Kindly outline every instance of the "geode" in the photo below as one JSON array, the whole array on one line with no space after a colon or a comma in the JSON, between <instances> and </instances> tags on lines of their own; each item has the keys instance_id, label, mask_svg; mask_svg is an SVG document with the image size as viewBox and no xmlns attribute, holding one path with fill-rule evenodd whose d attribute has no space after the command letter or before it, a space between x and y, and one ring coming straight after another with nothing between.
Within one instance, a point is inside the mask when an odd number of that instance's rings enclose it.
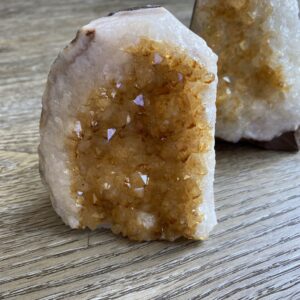
<instances>
[{"instance_id":1,"label":"geode","mask_svg":"<svg viewBox=\"0 0 300 300\"><path fill-rule=\"evenodd\" d=\"M165 9L149 8L124 11L93 21L80 29L75 38L59 55L52 66L43 98L43 106L40 127L41 140L39 149L41 174L47 183L54 209L71 228L96 228L100 226L109 227L113 232L135 240L174 239L181 237L192 239L204 239L216 223L213 195L213 183L215 160L214 145L215 103L217 79L217 57L200 37L194 34Z\"/></svg>"},{"instance_id":2,"label":"geode","mask_svg":"<svg viewBox=\"0 0 300 300\"><path fill-rule=\"evenodd\" d=\"M218 87L216 136L226 141L235 142L246 140L268 149L291 150L299 150L300 143L300 27L298 15L299 11L297 0L278 1L274 0L196 0L191 26L191 29L205 39L210 47L219 55L218 67L219 83Z\"/></svg>"}]
</instances>

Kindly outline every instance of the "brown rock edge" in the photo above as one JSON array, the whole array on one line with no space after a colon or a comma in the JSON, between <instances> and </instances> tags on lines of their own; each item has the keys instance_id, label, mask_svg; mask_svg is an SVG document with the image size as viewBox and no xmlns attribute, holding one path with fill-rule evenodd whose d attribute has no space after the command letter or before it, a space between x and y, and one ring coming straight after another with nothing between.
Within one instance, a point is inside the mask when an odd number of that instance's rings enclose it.
<instances>
[{"instance_id":1,"label":"brown rock edge","mask_svg":"<svg viewBox=\"0 0 300 300\"><path fill-rule=\"evenodd\" d=\"M216 149L218 150L222 150L224 149L223 145L235 145L233 144L241 145L245 145L249 144L260 148L268 150L281 151L292 152L296 152L300 151L300 126L297 130L283 133L283 134L269 141L258 141L250 139L243 139L236 143L229 142L220 138L216 137Z\"/></svg>"},{"instance_id":2,"label":"brown rock edge","mask_svg":"<svg viewBox=\"0 0 300 300\"><path fill-rule=\"evenodd\" d=\"M246 142L265 149L269 150L288 151L292 152L296 152L300 150L300 126L298 129L294 131L286 132L277 137L276 137L269 141L260 141L244 139L240 141L242 142Z\"/></svg>"},{"instance_id":3,"label":"brown rock edge","mask_svg":"<svg viewBox=\"0 0 300 300\"><path fill-rule=\"evenodd\" d=\"M120 12L131 11L143 9L152 8L157 8L162 6L158 5L146 5L144 6L135 7L124 9L123 9L109 13L108 16L112 16L117 13Z\"/></svg>"}]
</instances>

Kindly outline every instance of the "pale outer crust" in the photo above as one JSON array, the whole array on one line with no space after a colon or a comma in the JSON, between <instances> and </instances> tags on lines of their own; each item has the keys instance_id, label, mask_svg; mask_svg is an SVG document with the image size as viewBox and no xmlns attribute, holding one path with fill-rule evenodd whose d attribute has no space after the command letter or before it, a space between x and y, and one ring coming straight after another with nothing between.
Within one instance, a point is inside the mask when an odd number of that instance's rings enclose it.
<instances>
[{"instance_id":1,"label":"pale outer crust","mask_svg":"<svg viewBox=\"0 0 300 300\"><path fill-rule=\"evenodd\" d=\"M74 228L79 228L79 215L80 207L76 206L75 201L71 198L69 188L70 183L69 172L66 166L67 156L64 150L64 142L65 136L74 130L75 116L77 109L87 96L89 91L100 82L105 82L112 76L122 79L122 68L126 66L127 55L121 49L137 42L142 35L155 40L168 41L183 48L195 59L205 66L207 70L214 74L216 79L201 96L203 104L206 108L207 119L212 129L212 136L214 135L215 115L215 103L217 79L217 57L206 44L203 40L189 30L164 8L148 8L133 11L119 12L109 17L98 19L83 27L78 33L76 37L58 56L51 68L45 92L43 96L43 108L40 127L41 141L39 149L41 173L49 187L53 206L64 222ZM214 206L213 183L215 162L214 143L205 158L208 172L203 181L201 187L204 192L204 202L199 208L206 218L198 227L196 236L201 239L205 238L216 223L216 218Z\"/></svg>"},{"instance_id":2,"label":"pale outer crust","mask_svg":"<svg viewBox=\"0 0 300 300\"><path fill-rule=\"evenodd\" d=\"M279 93L275 95L273 100L274 106L261 99L248 98L243 95L236 95L239 99L252 105L244 108L237 119L231 123L223 121L222 118L217 118L216 131L216 136L227 141L236 142L243 139L261 141L269 141L287 132L293 132L300 128L300 25L298 16L299 9L297 0L286 0L282 1L274 0L260 0L256 8L256 14L263 14L267 6L272 5L273 13L262 26L265 32L274 32L274 37L270 39L270 45L276 55L274 59L274 66L280 65L283 70L283 74L290 89L286 92ZM201 14L201 7L209 4L220 3L224 0L198 0L194 10L194 14L191 28L198 33L198 29L208 27L205 14Z\"/></svg>"}]
</instances>

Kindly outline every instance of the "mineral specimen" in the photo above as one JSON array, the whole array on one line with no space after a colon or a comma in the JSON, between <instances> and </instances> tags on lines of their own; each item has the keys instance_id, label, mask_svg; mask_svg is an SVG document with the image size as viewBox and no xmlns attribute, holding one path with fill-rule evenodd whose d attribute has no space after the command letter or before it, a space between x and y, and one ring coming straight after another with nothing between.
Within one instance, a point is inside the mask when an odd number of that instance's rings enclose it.
<instances>
[{"instance_id":1,"label":"mineral specimen","mask_svg":"<svg viewBox=\"0 0 300 300\"><path fill-rule=\"evenodd\" d=\"M249 140L269 149L298 150L300 145L300 25L298 16L299 10L297 0L287 0L283 1L273 0L197 0L195 6L191 29L205 39L209 45L219 56L218 67L219 83L217 101L217 115L216 136L228 141L235 142L242 140Z\"/></svg>"},{"instance_id":2,"label":"mineral specimen","mask_svg":"<svg viewBox=\"0 0 300 300\"><path fill-rule=\"evenodd\" d=\"M175 239L182 236L191 239L204 239L216 223L213 195L213 182L215 161L214 148L215 105L217 78L216 55L208 48L205 42L183 25L164 8L146 8L120 12L94 21L79 30L76 37L59 55L51 69L43 99L43 108L40 126L41 140L39 151L41 172L49 188L54 208L64 221L73 228L109 226L113 232L134 240Z\"/></svg>"}]
</instances>

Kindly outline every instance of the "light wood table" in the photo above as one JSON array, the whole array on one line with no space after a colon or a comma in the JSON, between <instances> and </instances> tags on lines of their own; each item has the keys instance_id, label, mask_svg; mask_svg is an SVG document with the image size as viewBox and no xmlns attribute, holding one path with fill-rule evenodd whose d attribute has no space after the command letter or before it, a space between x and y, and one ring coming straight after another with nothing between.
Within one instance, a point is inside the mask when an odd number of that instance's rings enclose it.
<instances>
[{"instance_id":1,"label":"light wood table","mask_svg":"<svg viewBox=\"0 0 300 300\"><path fill-rule=\"evenodd\" d=\"M50 65L61 48L74 37L76 30L90 20L120 8L145 4L147 1L55 0L0 0L0 299L113 299L117 298L130 299L300 299L300 155L276 152L269 152L246 146L222 145L217 152L217 165L215 187L216 204L219 223L209 240L201 243L184 240L173 243L166 242L134 243L103 230L93 231L77 231L69 229L52 210L48 194L39 177L37 149L39 139L38 126L41 104L41 97ZM179 1L150 1L154 3L162 3L187 25L189 22L193 4L191 0Z\"/></svg>"}]
</instances>

